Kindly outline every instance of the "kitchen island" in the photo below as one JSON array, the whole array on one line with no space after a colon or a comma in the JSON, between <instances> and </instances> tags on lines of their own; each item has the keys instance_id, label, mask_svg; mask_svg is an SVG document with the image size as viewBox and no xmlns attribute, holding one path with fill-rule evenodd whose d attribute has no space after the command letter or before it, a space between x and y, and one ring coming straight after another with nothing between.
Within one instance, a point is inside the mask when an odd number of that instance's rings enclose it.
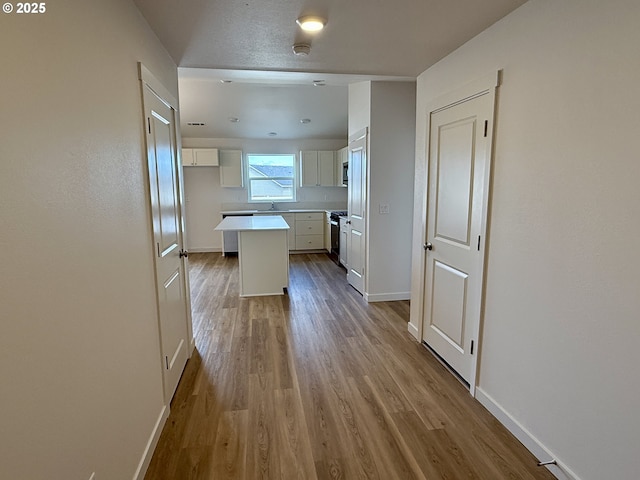
<instances>
[{"instance_id":1,"label":"kitchen island","mask_svg":"<svg viewBox=\"0 0 640 480\"><path fill-rule=\"evenodd\" d=\"M239 283L241 297L272 295L283 295L288 287L289 273L289 257L288 234L289 226L282 216L276 215L260 216L227 216L215 227L215 231L233 231L238 233Z\"/></svg>"}]
</instances>

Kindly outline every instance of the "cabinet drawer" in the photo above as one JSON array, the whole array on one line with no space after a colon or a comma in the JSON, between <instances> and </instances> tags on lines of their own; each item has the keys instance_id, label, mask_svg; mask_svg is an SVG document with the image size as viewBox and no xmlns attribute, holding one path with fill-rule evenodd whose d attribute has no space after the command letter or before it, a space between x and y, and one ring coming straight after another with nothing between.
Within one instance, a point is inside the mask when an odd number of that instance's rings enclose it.
<instances>
[{"instance_id":1,"label":"cabinet drawer","mask_svg":"<svg viewBox=\"0 0 640 480\"><path fill-rule=\"evenodd\" d=\"M297 220L295 225L296 229L296 235L308 235L323 234L324 227L324 223L322 221L312 220Z\"/></svg>"},{"instance_id":2,"label":"cabinet drawer","mask_svg":"<svg viewBox=\"0 0 640 480\"><path fill-rule=\"evenodd\" d=\"M324 212L307 212L303 213L297 212L299 213L295 213L295 217L296 221L307 220L323 220L324 214Z\"/></svg>"},{"instance_id":3,"label":"cabinet drawer","mask_svg":"<svg viewBox=\"0 0 640 480\"><path fill-rule=\"evenodd\" d=\"M296 250L315 249L313 250L319 249L317 250L323 249L324 245L324 237L323 233L318 235L296 235Z\"/></svg>"}]
</instances>

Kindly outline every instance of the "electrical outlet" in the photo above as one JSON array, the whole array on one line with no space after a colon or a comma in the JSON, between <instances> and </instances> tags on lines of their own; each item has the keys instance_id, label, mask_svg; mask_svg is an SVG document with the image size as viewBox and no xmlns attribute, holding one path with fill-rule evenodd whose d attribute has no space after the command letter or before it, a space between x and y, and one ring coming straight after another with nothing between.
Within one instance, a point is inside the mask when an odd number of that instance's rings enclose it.
<instances>
[{"instance_id":1,"label":"electrical outlet","mask_svg":"<svg viewBox=\"0 0 640 480\"><path fill-rule=\"evenodd\" d=\"M382 214L389 214L390 207L389 204L379 204L379 213Z\"/></svg>"}]
</instances>

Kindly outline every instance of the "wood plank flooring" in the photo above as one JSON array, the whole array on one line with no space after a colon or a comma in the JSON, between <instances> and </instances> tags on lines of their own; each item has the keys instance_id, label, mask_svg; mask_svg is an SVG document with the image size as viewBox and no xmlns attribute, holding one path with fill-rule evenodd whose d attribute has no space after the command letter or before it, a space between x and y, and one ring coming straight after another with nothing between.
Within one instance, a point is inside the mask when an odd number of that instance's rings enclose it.
<instances>
[{"instance_id":1,"label":"wood plank flooring","mask_svg":"<svg viewBox=\"0 0 640 480\"><path fill-rule=\"evenodd\" d=\"M536 459L474 399L462 385L407 333L409 302L366 303L358 293L346 284L345 273L323 254L291 255L289 296L238 298L238 260L215 254L193 254L189 256L194 328L197 350L188 363L171 405L171 412L146 475L147 480L299 479L304 480L344 479L489 480L512 479L529 480L554 478L546 469L536 466Z\"/></svg>"}]
</instances>

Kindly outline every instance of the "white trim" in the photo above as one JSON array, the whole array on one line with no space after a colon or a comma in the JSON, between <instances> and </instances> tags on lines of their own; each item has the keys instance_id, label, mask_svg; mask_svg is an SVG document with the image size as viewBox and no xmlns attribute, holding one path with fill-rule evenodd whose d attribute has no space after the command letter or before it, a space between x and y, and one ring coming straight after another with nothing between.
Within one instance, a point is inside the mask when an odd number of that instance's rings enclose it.
<instances>
[{"instance_id":1,"label":"white trim","mask_svg":"<svg viewBox=\"0 0 640 480\"><path fill-rule=\"evenodd\" d=\"M162 101L166 103L172 108L177 111L179 109L177 100L155 76L139 61L138 66L139 79L151 89Z\"/></svg>"},{"instance_id":2,"label":"white trim","mask_svg":"<svg viewBox=\"0 0 640 480\"><path fill-rule=\"evenodd\" d=\"M211 248L208 247L204 248L189 248L188 251L190 253L219 253L223 250L219 247L213 247Z\"/></svg>"},{"instance_id":3,"label":"white trim","mask_svg":"<svg viewBox=\"0 0 640 480\"><path fill-rule=\"evenodd\" d=\"M420 333L418 327L411 323L408 323L408 330L410 334L414 337L416 341L420 342L420 338L419 337Z\"/></svg>"},{"instance_id":4,"label":"white trim","mask_svg":"<svg viewBox=\"0 0 640 480\"><path fill-rule=\"evenodd\" d=\"M153 429L146 446L133 478L133 480L143 480L151 460L164 426L169 415L169 410L168 406L163 406L159 416Z\"/></svg>"},{"instance_id":5,"label":"white trim","mask_svg":"<svg viewBox=\"0 0 640 480\"><path fill-rule=\"evenodd\" d=\"M477 386L476 391L476 399L505 427L540 461L556 460L557 465L549 465L545 467L559 480L581 480L567 465L563 463L533 435L492 398L481 388Z\"/></svg>"},{"instance_id":6,"label":"white trim","mask_svg":"<svg viewBox=\"0 0 640 480\"><path fill-rule=\"evenodd\" d=\"M349 136L348 143L349 144L359 140L367 136L368 132L368 126L367 126L355 132L351 135Z\"/></svg>"},{"instance_id":7,"label":"white trim","mask_svg":"<svg viewBox=\"0 0 640 480\"><path fill-rule=\"evenodd\" d=\"M467 101L473 98L489 92L500 86L501 70L496 70L472 81L452 91L437 97L428 103L427 108L427 115L431 114ZM429 139L427 137L427 144Z\"/></svg>"},{"instance_id":8,"label":"white trim","mask_svg":"<svg viewBox=\"0 0 640 480\"><path fill-rule=\"evenodd\" d=\"M501 70L496 70L436 98L428 102L426 110L425 165L425 186L429 186L429 181L431 137L430 132L432 114L452 107L483 95L489 95L491 102L491 113L488 119L487 144L487 166L485 170L484 189L482 204L482 214L480 235L483 240L479 268L481 274L479 298L478 322L473 336L476 342L476 353L472 358L473 363L469 379L469 393L475 397L477 383L479 364L478 360L481 346L481 336L484 313L485 279L485 262L488 250L486 241L489 210L489 200L491 189L491 174L493 163L494 140L493 136L496 113L496 91L501 82ZM426 256L421 248L420 293L418 311L418 319L419 325L415 326L409 323L409 330L413 329L418 331L417 341L422 341L424 336L424 326L425 298L424 291L426 284ZM423 245L427 242L428 218L428 195L426 192L422 204L422 216L423 222L421 236Z\"/></svg>"},{"instance_id":9,"label":"white trim","mask_svg":"<svg viewBox=\"0 0 640 480\"><path fill-rule=\"evenodd\" d=\"M396 292L398 293L393 293L371 294L365 293L363 296L364 300L368 302L398 301L403 300L410 300L410 292Z\"/></svg>"}]
</instances>

